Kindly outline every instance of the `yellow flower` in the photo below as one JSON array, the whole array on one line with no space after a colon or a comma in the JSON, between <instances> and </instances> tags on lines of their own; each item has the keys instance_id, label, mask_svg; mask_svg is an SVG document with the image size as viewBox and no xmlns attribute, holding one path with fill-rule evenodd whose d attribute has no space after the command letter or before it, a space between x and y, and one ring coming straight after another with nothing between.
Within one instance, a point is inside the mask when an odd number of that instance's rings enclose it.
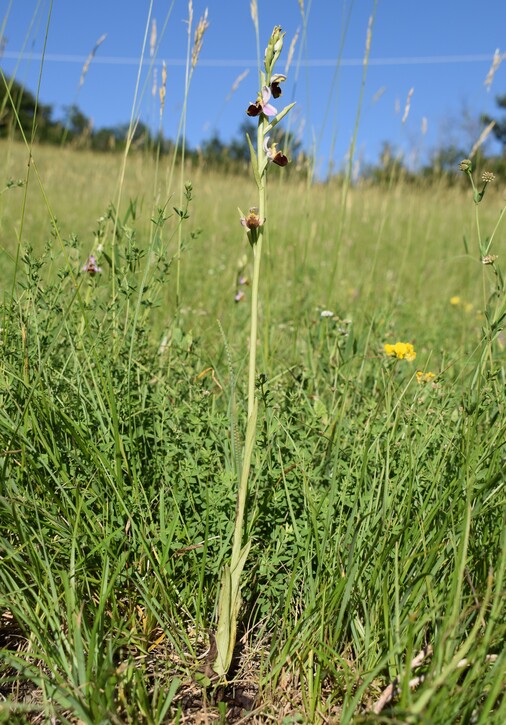
<instances>
[{"instance_id":1,"label":"yellow flower","mask_svg":"<svg viewBox=\"0 0 506 725\"><path fill-rule=\"evenodd\" d=\"M404 359L409 362L413 361L416 357L416 353L412 344L411 343L397 342L394 345L390 344L384 344L384 352L389 356L395 357L399 359Z\"/></svg>"},{"instance_id":2,"label":"yellow flower","mask_svg":"<svg viewBox=\"0 0 506 725\"><path fill-rule=\"evenodd\" d=\"M458 296L452 296L450 299L450 304L454 306L461 304L461 298Z\"/></svg>"},{"instance_id":3,"label":"yellow flower","mask_svg":"<svg viewBox=\"0 0 506 725\"><path fill-rule=\"evenodd\" d=\"M435 378L436 376L434 373L430 372L417 371L416 376L417 381L419 384L432 382Z\"/></svg>"}]
</instances>

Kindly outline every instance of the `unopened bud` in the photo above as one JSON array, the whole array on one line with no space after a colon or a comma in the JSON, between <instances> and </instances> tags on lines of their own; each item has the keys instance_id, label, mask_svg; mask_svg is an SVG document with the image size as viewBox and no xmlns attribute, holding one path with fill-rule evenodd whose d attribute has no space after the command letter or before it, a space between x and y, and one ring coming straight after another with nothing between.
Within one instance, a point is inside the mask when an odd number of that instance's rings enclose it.
<instances>
[{"instance_id":1,"label":"unopened bud","mask_svg":"<svg viewBox=\"0 0 506 725\"><path fill-rule=\"evenodd\" d=\"M282 31L281 26L275 26L270 37L269 42L265 51L264 63L267 76L268 83L275 64L283 48L283 40L285 33Z\"/></svg>"},{"instance_id":2,"label":"unopened bud","mask_svg":"<svg viewBox=\"0 0 506 725\"><path fill-rule=\"evenodd\" d=\"M465 159L461 161L459 165L459 169L464 172L470 172L472 169L472 161L469 159Z\"/></svg>"},{"instance_id":3,"label":"unopened bud","mask_svg":"<svg viewBox=\"0 0 506 725\"><path fill-rule=\"evenodd\" d=\"M284 33L280 33L281 29L278 25L277 32L278 37L274 44L274 52L278 54L282 51L283 45L283 39Z\"/></svg>"}]
</instances>

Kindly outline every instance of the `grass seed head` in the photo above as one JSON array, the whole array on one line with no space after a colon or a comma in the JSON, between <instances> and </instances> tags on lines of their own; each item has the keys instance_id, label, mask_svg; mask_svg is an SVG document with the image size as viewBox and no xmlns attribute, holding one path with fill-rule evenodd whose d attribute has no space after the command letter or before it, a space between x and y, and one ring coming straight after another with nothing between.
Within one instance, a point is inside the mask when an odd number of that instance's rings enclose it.
<instances>
[{"instance_id":1,"label":"grass seed head","mask_svg":"<svg viewBox=\"0 0 506 725\"><path fill-rule=\"evenodd\" d=\"M194 44L192 52L192 69L196 66L202 48L204 35L206 31L209 26L208 17L208 8L206 8L204 13L199 20L194 36Z\"/></svg>"},{"instance_id":2,"label":"grass seed head","mask_svg":"<svg viewBox=\"0 0 506 725\"><path fill-rule=\"evenodd\" d=\"M95 45L86 60L83 66L81 74L79 84L80 88L84 83L85 78L88 71L91 63L97 51L100 46L105 40L107 36L106 34L103 34L97 41Z\"/></svg>"},{"instance_id":3,"label":"grass seed head","mask_svg":"<svg viewBox=\"0 0 506 725\"><path fill-rule=\"evenodd\" d=\"M485 79L484 84L486 87L487 91L490 91L494 77L500 66L502 61L506 59L506 53L501 54L499 49L496 49L494 55L492 63L490 68Z\"/></svg>"}]
</instances>

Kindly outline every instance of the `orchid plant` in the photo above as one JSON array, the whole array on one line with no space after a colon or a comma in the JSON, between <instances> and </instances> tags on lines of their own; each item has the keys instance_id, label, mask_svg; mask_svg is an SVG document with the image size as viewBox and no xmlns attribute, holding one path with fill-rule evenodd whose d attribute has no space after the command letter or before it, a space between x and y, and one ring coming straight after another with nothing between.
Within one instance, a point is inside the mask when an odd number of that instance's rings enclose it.
<instances>
[{"instance_id":1,"label":"orchid plant","mask_svg":"<svg viewBox=\"0 0 506 725\"><path fill-rule=\"evenodd\" d=\"M258 317L258 296L262 247L266 217L266 182L270 163L286 167L289 158L272 142L269 146L270 132L296 104L292 103L279 112L271 103L271 99L278 99L282 94L281 84L287 79L285 75L274 73L274 69L283 47L284 32L276 25L271 35L264 55L264 69L260 71L260 89L256 101L249 104L246 112L249 116L258 118L256 151L251 138L247 137L250 150L252 168L258 191L258 205L250 208L246 215L240 210L240 222L246 230L254 261L251 288L251 309L248 381L248 406L246 432L241 472L238 488L232 551L230 561L223 567L218 607L218 620L215 638L216 656L212 666L215 673L221 677L225 677L230 667L236 639L238 614L241 602L241 577L252 542L251 536L245 541L245 517L250 466L256 438L257 402L255 393Z\"/></svg>"}]
</instances>

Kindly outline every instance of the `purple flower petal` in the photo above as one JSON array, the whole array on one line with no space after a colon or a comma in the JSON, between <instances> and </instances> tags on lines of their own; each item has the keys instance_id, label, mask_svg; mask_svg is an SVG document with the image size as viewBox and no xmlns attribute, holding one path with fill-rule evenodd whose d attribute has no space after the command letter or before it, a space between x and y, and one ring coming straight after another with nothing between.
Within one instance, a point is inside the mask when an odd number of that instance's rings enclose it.
<instances>
[{"instance_id":1,"label":"purple flower petal","mask_svg":"<svg viewBox=\"0 0 506 725\"><path fill-rule=\"evenodd\" d=\"M265 104L263 107L262 112L267 116L273 116L277 115L277 109L273 106L269 104Z\"/></svg>"},{"instance_id":2,"label":"purple flower petal","mask_svg":"<svg viewBox=\"0 0 506 725\"><path fill-rule=\"evenodd\" d=\"M271 92L268 86L264 86L262 89L262 99L261 103L262 107L262 112L267 116L272 116L277 114L277 109L269 103L271 96Z\"/></svg>"}]
</instances>

